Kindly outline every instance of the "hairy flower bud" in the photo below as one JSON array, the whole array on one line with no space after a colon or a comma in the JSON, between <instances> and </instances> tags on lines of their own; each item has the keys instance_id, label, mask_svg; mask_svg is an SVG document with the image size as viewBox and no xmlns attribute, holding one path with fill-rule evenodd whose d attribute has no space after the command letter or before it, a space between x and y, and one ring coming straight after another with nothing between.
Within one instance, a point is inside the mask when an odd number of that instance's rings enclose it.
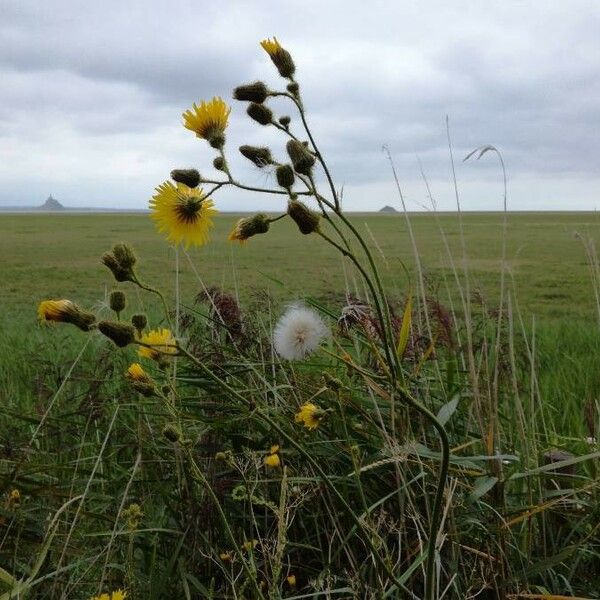
<instances>
[{"instance_id":1,"label":"hairy flower bud","mask_svg":"<svg viewBox=\"0 0 600 600\"><path fill-rule=\"evenodd\" d=\"M295 71L295 66L292 58L289 52L282 47L275 37L273 40L269 39L261 41L261 45L268 54L282 77L291 78Z\"/></svg>"},{"instance_id":2,"label":"hairy flower bud","mask_svg":"<svg viewBox=\"0 0 600 600\"><path fill-rule=\"evenodd\" d=\"M233 94L235 99L241 101L248 101L262 104L268 96L269 90L263 82L258 81L253 83L236 87Z\"/></svg>"},{"instance_id":3,"label":"hairy flower bud","mask_svg":"<svg viewBox=\"0 0 600 600\"><path fill-rule=\"evenodd\" d=\"M137 260L132 248L124 243L118 243L113 248L113 253L116 259L120 264L124 268L133 268Z\"/></svg>"},{"instance_id":4,"label":"hairy flower bud","mask_svg":"<svg viewBox=\"0 0 600 600\"><path fill-rule=\"evenodd\" d=\"M147 319L146 315L142 314L134 314L131 318L131 322L137 331L141 337L143 331L147 325Z\"/></svg>"},{"instance_id":5,"label":"hairy flower bud","mask_svg":"<svg viewBox=\"0 0 600 600\"><path fill-rule=\"evenodd\" d=\"M226 171L225 161L220 155L213 160L213 165L216 170L222 171Z\"/></svg>"},{"instance_id":6,"label":"hairy flower bud","mask_svg":"<svg viewBox=\"0 0 600 600\"><path fill-rule=\"evenodd\" d=\"M299 84L296 82L290 82L286 87L287 91L294 96L297 96L299 92Z\"/></svg>"},{"instance_id":7,"label":"hairy flower bud","mask_svg":"<svg viewBox=\"0 0 600 600\"><path fill-rule=\"evenodd\" d=\"M107 337L113 341L116 346L120 347L124 347L134 342L135 338L135 329L131 325L124 323L108 321L102 321L98 323L98 329Z\"/></svg>"},{"instance_id":8,"label":"hairy flower bud","mask_svg":"<svg viewBox=\"0 0 600 600\"><path fill-rule=\"evenodd\" d=\"M131 248L124 243L114 245L112 253L108 252L104 253L101 258L101 262L111 271L116 281L120 282L129 281L135 281L135 277L133 269L136 262L136 257Z\"/></svg>"},{"instance_id":9,"label":"hairy flower bud","mask_svg":"<svg viewBox=\"0 0 600 600\"><path fill-rule=\"evenodd\" d=\"M311 170L315 162L314 156L304 144L294 139L288 141L286 148L291 161L296 172L305 175L310 175Z\"/></svg>"},{"instance_id":10,"label":"hairy flower bud","mask_svg":"<svg viewBox=\"0 0 600 600\"><path fill-rule=\"evenodd\" d=\"M287 129L289 127L291 120L292 119L288 116L283 116L278 119L279 122L283 127Z\"/></svg>"},{"instance_id":11,"label":"hairy flower bud","mask_svg":"<svg viewBox=\"0 0 600 600\"><path fill-rule=\"evenodd\" d=\"M126 298L125 293L119 290L115 290L110 293L109 300L109 304L111 309L118 314L124 310L126 305Z\"/></svg>"},{"instance_id":12,"label":"hairy flower bud","mask_svg":"<svg viewBox=\"0 0 600 600\"><path fill-rule=\"evenodd\" d=\"M66 299L59 300L46 300L39 303L38 310L38 318L43 321L48 321L69 323L74 325L83 331L89 331L97 320L94 314L84 311L77 305L71 301Z\"/></svg>"},{"instance_id":13,"label":"hairy flower bud","mask_svg":"<svg viewBox=\"0 0 600 600\"><path fill-rule=\"evenodd\" d=\"M294 173L292 167L287 164L285 165L280 165L276 170L276 178L279 185L284 188L289 189L293 186L295 179Z\"/></svg>"},{"instance_id":14,"label":"hairy flower bud","mask_svg":"<svg viewBox=\"0 0 600 600\"><path fill-rule=\"evenodd\" d=\"M334 377L325 370L322 374L322 378L324 383L329 389L333 391L337 391L341 390L343 386L342 382L338 379Z\"/></svg>"},{"instance_id":15,"label":"hairy flower bud","mask_svg":"<svg viewBox=\"0 0 600 600\"><path fill-rule=\"evenodd\" d=\"M163 434L165 438L171 442L175 443L180 441L182 437L182 433L175 425L171 424L167 424L163 429Z\"/></svg>"},{"instance_id":16,"label":"hairy flower bud","mask_svg":"<svg viewBox=\"0 0 600 600\"><path fill-rule=\"evenodd\" d=\"M258 213L252 217L243 218L238 221L229 235L229 241L238 241L242 243L252 236L268 232L270 226L270 222L266 214L262 213Z\"/></svg>"},{"instance_id":17,"label":"hairy flower bud","mask_svg":"<svg viewBox=\"0 0 600 600\"><path fill-rule=\"evenodd\" d=\"M184 184L191 188L195 188L199 185L201 178L200 173L195 169L175 169L170 172L171 177L175 182Z\"/></svg>"},{"instance_id":18,"label":"hairy flower bud","mask_svg":"<svg viewBox=\"0 0 600 600\"><path fill-rule=\"evenodd\" d=\"M247 109L247 113L251 118L257 122L262 125L267 125L271 123L273 119L273 114L271 110L265 105L252 102Z\"/></svg>"},{"instance_id":19,"label":"hairy flower bud","mask_svg":"<svg viewBox=\"0 0 600 600\"><path fill-rule=\"evenodd\" d=\"M239 149L241 154L260 168L261 168L272 163L272 156L269 148L265 147L258 147L247 145L242 145Z\"/></svg>"},{"instance_id":20,"label":"hairy flower bud","mask_svg":"<svg viewBox=\"0 0 600 600\"><path fill-rule=\"evenodd\" d=\"M288 213L297 225L301 233L306 235L318 230L319 226L319 215L310 210L306 205L299 201L290 199L288 203Z\"/></svg>"}]
</instances>

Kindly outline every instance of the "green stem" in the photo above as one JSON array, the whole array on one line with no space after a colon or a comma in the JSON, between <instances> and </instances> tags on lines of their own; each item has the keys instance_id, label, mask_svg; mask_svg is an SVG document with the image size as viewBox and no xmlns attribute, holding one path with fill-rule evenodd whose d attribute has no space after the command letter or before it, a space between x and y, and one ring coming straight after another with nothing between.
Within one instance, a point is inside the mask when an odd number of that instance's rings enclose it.
<instances>
[{"instance_id":1,"label":"green stem","mask_svg":"<svg viewBox=\"0 0 600 600\"><path fill-rule=\"evenodd\" d=\"M163 294L157 289L147 285L141 282L134 273L134 278L133 282L141 288L147 291L158 295L162 302L166 318L169 324L170 329L173 330L173 327L171 318L166 300Z\"/></svg>"}]
</instances>

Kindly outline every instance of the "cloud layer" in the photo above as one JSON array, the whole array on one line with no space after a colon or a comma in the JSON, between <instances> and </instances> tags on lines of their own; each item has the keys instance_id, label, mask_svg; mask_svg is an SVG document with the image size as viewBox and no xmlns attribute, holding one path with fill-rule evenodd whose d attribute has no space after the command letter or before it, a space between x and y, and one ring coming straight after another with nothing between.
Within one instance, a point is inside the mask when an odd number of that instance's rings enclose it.
<instances>
[{"instance_id":1,"label":"cloud layer","mask_svg":"<svg viewBox=\"0 0 600 600\"><path fill-rule=\"evenodd\" d=\"M409 207L416 210L429 200L419 172L421 163L441 209L454 208L445 120L448 114L465 209L492 209L499 202L501 176L494 156L463 165L460 161L472 148L489 143L501 149L510 173L510 205L516 209L593 209L600 192L598 128L600 124L600 6L595 2L474 2L304 1L214 3L171 1L81 3L75 0L46 3L0 0L0 156L0 204L21 205L41 203L50 192L69 205L144 207L155 186L175 167L211 165L212 151L180 126L180 115L193 101L218 95L228 98L234 85L260 78L276 89L282 85L257 40L276 34L294 54L312 126L350 209L373 209L398 202L387 158L381 149L385 143L393 154ZM246 165L235 150L241 143L269 143L280 153L284 142L272 132L248 122L242 105L236 103L228 135L233 166L249 184L269 184L269 176ZM223 210L276 208L277 200L227 192L217 198ZM276 101L275 109L288 112L290 108Z\"/></svg>"}]
</instances>

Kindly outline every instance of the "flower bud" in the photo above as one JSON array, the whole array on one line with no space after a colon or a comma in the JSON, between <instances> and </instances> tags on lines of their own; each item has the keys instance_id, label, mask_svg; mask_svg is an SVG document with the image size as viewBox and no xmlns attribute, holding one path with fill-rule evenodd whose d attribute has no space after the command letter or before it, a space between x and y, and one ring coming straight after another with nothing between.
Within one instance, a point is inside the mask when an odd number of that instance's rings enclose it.
<instances>
[{"instance_id":1,"label":"flower bud","mask_svg":"<svg viewBox=\"0 0 600 600\"><path fill-rule=\"evenodd\" d=\"M288 116L283 116L278 119L279 122L283 127L287 129L289 127L291 120L292 119Z\"/></svg>"},{"instance_id":2,"label":"flower bud","mask_svg":"<svg viewBox=\"0 0 600 600\"><path fill-rule=\"evenodd\" d=\"M107 337L113 341L116 346L120 347L124 347L135 341L135 330L131 325L119 322L105 321L98 322L98 329Z\"/></svg>"},{"instance_id":3,"label":"flower bud","mask_svg":"<svg viewBox=\"0 0 600 600\"><path fill-rule=\"evenodd\" d=\"M163 434L165 438L171 442L176 443L180 441L182 437L181 431L175 426L171 424L167 424L163 429Z\"/></svg>"},{"instance_id":4,"label":"flower bud","mask_svg":"<svg viewBox=\"0 0 600 600\"><path fill-rule=\"evenodd\" d=\"M301 233L306 235L318 230L319 226L319 216L308 208L305 204L297 200L289 200L288 205L288 213L297 225Z\"/></svg>"},{"instance_id":5,"label":"flower bud","mask_svg":"<svg viewBox=\"0 0 600 600\"><path fill-rule=\"evenodd\" d=\"M132 248L124 243L118 243L113 248L113 253L116 259L123 268L127 269L127 268L131 269L135 264L137 260Z\"/></svg>"},{"instance_id":6,"label":"flower bud","mask_svg":"<svg viewBox=\"0 0 600 600\"><path fill-rule=\"evenodd\" d=\"M295 66L292 58L289 52L282 47L275 37L273 40L269 39L261 41L261 45L268 54L282 77L291 78L295 71Z\"/></svg>"},{"instance_id":7,"label":"flower bud","mask_svg":"<svg viewBox=\"0 0 600 600\"><path fill-rule=\"evenodd\" d=\"M146 315L142 314L134 314L131 318L131 322L137 331L141 337L143 331L147 325L147 319Z\"/></svg>"},{"instance_id":8,"label":"flower bud","mask_svg":"<svg viewBox=\"0 0 600 600\"><path fill-rule=\"evenodd\" d=\"M175 169L170 172L171 177L175 182L184 184L191 188L195 188L199 185L201 178L200 173L195 169Z\"/></svg>"},{"instance_id":9,"label":"flower bud","mask_svg":"<svg viewBox=\"0 0 600 600\"><path fill-rule=\"evenodd\" d=\"M270 226L270 222L266 214L262 213L258 213L252 217L243 218L238 221L231 232L228 239L231 241L238 241L242 243L254 235L261 234L268 232Z\"/></svg>"},{"instance_id":10,"label":"flower bud","mask_svg":"<svg viewBox=\"0 0 600 600\"><path fill-rule=\"evenodd\" d=\"M298 173L306 175L310 175L311 169L315 162L314 156L304 144L294 139L288 141L286 148L295 170Z\"/></svg>"},{"instance_id":11,"label":"flower bud","mask_svg":"<svg viewBox=\"0 0 600 600\"><path fill-rule=\"evenodd\" d=\"M222 171L226 172L226 168L225 161L220 155L213 160L213 165L216 170Z\"/></svg>"},{"instance_id":12,"label":"flower bud","mask_svg":"<svg viewBox=\"0 0 600 600\"><path fill-rule=\"evenodd\" d=\"M126 298L125 293L119 290L114 290L116 291L112 291L109 297L109 303L110 307L117 315L125 309L126 303Z\"/></svg>"},{"instance_id":13,"label":"flower bud","mask_svg":"<svg viewBox=\"0 0 600 600\"><path fill-rule=\"evenodd\" d=\"M262 125L267 125L271 123L273 119L273 114L271 110L266 106L262 104L258 104L253 102L249 105L247 109L247 113L251 118L257 122Z\"/></svg>"},{"instance_id":14,"label":"flower bud","mask_svg":"<svg viewBox=\"0 0 600 600\"><path fill-rule=\"evenodd\" d=\"M272 156L269 148L263 147L258 147L247 145L242 145L239 149L241 154L260 168L261 168L272 163Z\"/></svg>"},{"instance_id":15,"label":"flower bud","mask_svg":"<svg viewBox=\"0 0 600 600\"><path fill-rule=\"evenodd\" d=\"M297 96L299 92L299 84L296 82L292 82L288 84L286 88L288 92L294 96Z\"/></svg>"},{"instance_id":16,"label":"flower bud","mask_svg":"<svg viewBox=\"0 0 600 600\"><path fill-rule=\"evenodd\" d=\"M279 185L284 188L289 189L293 186L295 179L294 173L292 168L289 164L278 166L276 170L276 178Z\"/></svg>"},{"instance_id":17,"label":"flower bud","mask_svg":"<svg viewBox=\"0 0 600 600\"><path fill-rule=\"evenodd\" d=\"M254 83L235 87L233 95L235 99L241 101L248 101L262 104L268 96L269 90L263 82L258 81Z\"/></svg>"},{"instance_id":18,"label":"flower bud","mask_svg":"<svg viewBox=\"0 0 600 600\"><path fill-rule=\"evenodd\" d=\"M94 314L84 311L74 303L69 300L62 299L60 300L46 300L39 303L38 310L38 316L40 320L69 323L74 325L83 331L89 331L97 320Z\"/></svg>"},{"instance_id":19,"label":"flower bud","mask_svg":"<svg viewBox=\"0 0 600 600\"><path fill-rule=\"evenodd\" d=\"M337 391L342 390L343 386L342 382L338 379L334 377L325 370L322 374L322 378L325 384L329 389L333 391Z\"/></svg>"}]
</instances>

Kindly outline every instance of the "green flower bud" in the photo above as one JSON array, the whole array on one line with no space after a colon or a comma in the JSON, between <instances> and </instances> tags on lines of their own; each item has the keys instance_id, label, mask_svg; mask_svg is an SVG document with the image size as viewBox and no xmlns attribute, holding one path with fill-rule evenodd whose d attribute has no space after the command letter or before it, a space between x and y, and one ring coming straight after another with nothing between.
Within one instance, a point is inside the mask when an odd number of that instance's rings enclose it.
<instances>
[{"instance_id":1,"label":"green flower bud","mask_svg":"<svg viewBox=\"0 0 600 600\"><path fill-rule=\"evenodd\" d=\"M242 145L239 149L241 154L260 168L261 168L272 163L272 156L269 148L263 147L258 147L247 145Z\"/></svg>"},{"instance_id":2,"label":"green flower bud","mask_svg":"<svg viewBox=\"0 0 600 600\"><path fill-rule=\"evenodd\" d=\"M235 99L241 101L248 101L262 104L268 96L269 90L263 82L258 81L253 83L236 87L233 94Z\"/></svg>"},{"instance_id":3,"label":"green flower bud","mask_svg":"<svg viewBox=\"0 0 600 600\"><path fill-rule=\"evenodd\" d=\"M220 155L213 160L213 165L216 170L222 171L226 171L226 168L225 161Z\"/></svg>"},{"instance_id":4,"label":"green flower bud","mask_svg":"<svg viewBox=\"0 0 600 600\"><path fill-rule=\"evenodd\" d=\"M279 185L284 188L289 189L293 186L295 179L294 173L292 168L289 164L278 166L276 170L276 178Z\"/></svg>"},{"instance_id":5,"label":"green flower bud","mask_svg":"<svg viewBox=\"0 0 600 600\"><path fill-rule=\"evenodd\" d=\"M131 269L124 269L116 259L113 254L106 252L101 256L101 261L105 266L109 268L117 282L132 281L134 276Z\"/></svg>"},{"instance_id":6,"label":"green flower bud","mask_svg":"<svg viewBox=\"0 0 600 600\"><path fill-rule=\"evenodd\" d=\"M115 258L123 269L132 269L134 266L137 260L132 248L124 243L119 243L121 244L116 244L113 248L113 253Z\"/></svg>"},{"instance_id":7,"label":"green flower bud","mask_svg":"<svg viewBox=\"0 0 600 600\"><path fill-rule=\"evenodd\" d=\"M257 122L262 125L267 125L271 123L273 119L273 114L271 110L266 106L262 104L258 104L253 102L249 105L247 109L247 113L251 118Z\"/></svg>"},{"instance_id":8,"label":"green flower bud","mask_svg":"<svg viewBox=\"0 0 600 600\"><path fill-rule=\"evenodd\" d=\"M102 321L98 323L98 329L107 337L112 340L115 345L119 347L124 347L134 342L135 338L135 329L130 325L125 323L106 321Z\"/></svg>"},{"instance_id":9,"label":"green flower bud","mask_svg":"<svg viewBox=\"0 0 600 600\"><path fill-rule=\"evenodd\" d=\"M299 84L296 82L292 82L287 85L287 91L294 96L297 96L299 92Z\"/></svg>"},{"instance_id":10,"label":"green flower bud","mask_svg":"<svg viewBox=\"0 0 600 600\"><path fill-rule=\"evenodd\" d=\"M142 314L134 314L131 318L131 322L137 331L140 336L147 325L147 319L146 315Z\"/></svg>"},{"instance_id":11,"label":"green flower bud","mask_svg":"<svg viewBox=\"0 0 600 600\"><path fill-rule=\"evenodd\" d=\"M279 122L283 127L287 129L289 127L291 120L292 119L288 116L283 116L278 119Z\"/></svg>"},{"instance_id":12,"label":"green flower bud","mask_svg":"<svg viewBox=\"0 0 600 600\"><path fill-rule=\"evenodd\" d=\"M301 233L306 235L318 230L320 217L301 202L297 200L290 199L288 203L288 213L297 225Z\"/></svg>"},{"instance_id":13,"label":"green flower bud","mask_svg":"<svg viewBox=\"0 0 600 600\"><path fill-rule=\"evenodd\" d=\"M252 236L268 232L270 226L270 222L266 214L262 213L258 213L252 217L243 218L238 221L229 235L229 241L238 241L242 243Z\"/></svg>"},{"instance_id":14,"label":"green flower bud","mask_svg":"<svg viewBox=\"0 0 600 600\"><path fill-rule=\"evenodd\" d=\"M163 429L163 434L165 438L171 442L176 443L180 441L182 437L182 432L175 426L171 424L167 424Z\"/></svg>"},{"instance_id":15,"label":"green flower bud","mask_svg":"<svg viewBox=\"0 0 600 600\"><path fill-rule=\"evenodd\" d=\"M124 310L126 305L126 298L125 293L119 290L116 290L111 292L109 299L110 308L118 314Z\"/></svg>"},{"instance_id":16,"label":"green flower bud","mask_svg":"<svg viewBox=\"0 0 600 600\"><path fill-rule=\"evenodd\" d=\"M322 374L322 378L325 384L329 389L333 391L337 391L342 390L343 386L342 382L338 379L334 377L325 370Z\"/></svg>"},{"instance_id":17,"label":"green flower bud","mask_svg":"<svg viewBox=\"0 0 600 600\"><path fill-rule=\"evenodd\" d=\"M293 139L288 141L286 148L293 165L295 172L306 175L310 175L311 170L315 162L315 157L303 143Z\"/></svg>"},{"instance_id":18,"label":"green flower bud","mask_svg":"<svg viewBox=\"0 0 600 600\"><path fill-rule=\"evenodd\" d=\"M191 188L197 187L200 183L201 177L197 169L175 169L170 172L171 177L175 182L184 184Z\"/></svg>"}]
</instances>

